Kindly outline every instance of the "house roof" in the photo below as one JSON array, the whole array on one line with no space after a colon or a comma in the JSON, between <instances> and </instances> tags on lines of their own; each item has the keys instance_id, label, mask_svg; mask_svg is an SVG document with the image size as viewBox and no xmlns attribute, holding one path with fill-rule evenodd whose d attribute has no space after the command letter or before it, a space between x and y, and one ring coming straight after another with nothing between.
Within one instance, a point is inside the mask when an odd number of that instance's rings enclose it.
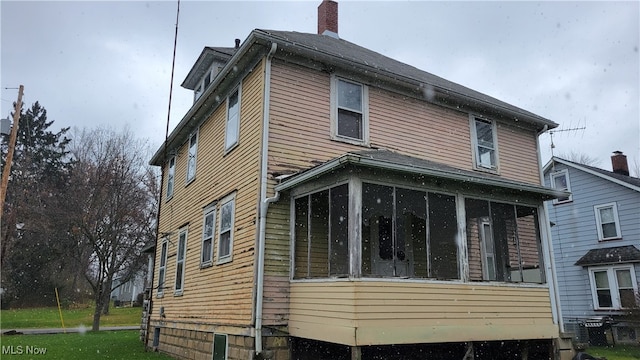
<instances>
[{"instance_id":1,"label":"house roof","mask_svg":"<svg viewBox=\"0 0 640 360\"><path fill-rule=\"evenodd\" d=\"M274 44L278 47L275 56L285 59L301 59L314 64L322 64L322 68L327 71L332 71L337 68L368 78L375 84L391 84L395 87L408 88L426 100L463 111L474 112L489 116L495 116L533 125L538 132L559 126L555 122L520 108L388 57L345 40L325 35L284 31L255 29L234 53L206 91L192 106L153 157L150 163L154 165L161 165L167 152L183 144L210 112L214 108L220 103L234 78L244 74L239 70L253 62L248 57L264 56ZM194 66L182 85L191 85L195 78L195 72L203 66ZM208 49L219 51L226 48L205 48L197 62L204 64Z\"/></svg>"},{"instance_id":2,"label":"house roof","mask_svg":"<svg viewBox=\"0 0 640 360\"><path fill-rule=\"evenodd\" d=\"M567 192L540 186L508 180L495 175L459 169L451 166L424 159L406 155L386 150L365 150L361 151L350 152L321 164L288 177L274 188L278 191L288 190L348 165L419 175L449 180L462 183L494 187L531 194L544 200L548 200L558 197L567 196Z\"/></svg>"},{"instance_id":3,"label":"house roof","mask_svg":"<svg viewBox=\"0 0 640 360\"><path fill-rule=\"evenodd\" d=\"M635 191L640 192L640 178L624 175L592 166L581 164L557 157L553 157L544 167L543 171L547 173L553 169L554 162L562 164L591 174L606 180L626 187Z\"/></svg>"},{"instance_id":4,"label":"house roof","mask_svg":"<svg viewBox=\"0 0 640 360\"><path fill-rule=\"evenodd\" d=\"M599 265L634 262L640 262L640 251L633 245L607 248L595 249L590 250L575 263L575 265L582 266Z\"/></svg>"},{"instance_id":5,"label":"house roof","mask_svg":"<svg viewBox=\"0 0 640 360\"><path fill-rule=\"evenodd\" d=\"M435 75L340 38L323 35L287 31L265 30L258 29L254 31L288 48L295 47L306 51L312 58L321 59L331 59L330 63L347 65L350 71L359 68L368 74L377 75L384 75L389 79L410 84L423 93L426 100L437 100L454 105L459 109L482 110L495 114L507 113L517 121L523 121L536 124L540 130L546 126L553 129L558 126L555 122L492 97Z\"/></svg>"}]
</instances>

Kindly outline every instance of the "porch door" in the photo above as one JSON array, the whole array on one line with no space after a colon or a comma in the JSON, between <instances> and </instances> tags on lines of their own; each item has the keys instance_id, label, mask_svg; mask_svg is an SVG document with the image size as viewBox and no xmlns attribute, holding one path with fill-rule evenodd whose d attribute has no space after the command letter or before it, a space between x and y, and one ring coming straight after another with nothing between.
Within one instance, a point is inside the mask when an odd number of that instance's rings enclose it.
<instances>
[{"instance_id":1,"label":"porch door","mask_svg":"<svg viewBox=\"0 0 640 360\"><path fill-rule=\"evenodd\" d=\"M374 226L371 226L371 255L372 273L381 276L395 276L404 277L408 276L409 270L409 263L404 244L395 244L393 235L394 231L392 218L380 216L375 220Z\"/></svg>"}]
</instances>

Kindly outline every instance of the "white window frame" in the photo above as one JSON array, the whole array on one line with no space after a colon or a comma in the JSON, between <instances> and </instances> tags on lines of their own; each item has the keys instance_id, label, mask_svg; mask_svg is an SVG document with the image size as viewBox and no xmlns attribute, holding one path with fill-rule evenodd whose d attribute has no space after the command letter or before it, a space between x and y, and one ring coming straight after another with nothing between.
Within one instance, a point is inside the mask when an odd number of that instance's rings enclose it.
<instances>
[{"instance_id":1,"label":"white window frame","mask_svg":"<svg viewBox=\"0 0 640 360\"><path fill-rule=\"evenodd\" d=\"M198 136L198 131L193 132L188 139L187 146L187 155L186 178L186 184L191 183L195 179L197 164L197 158ZM193 167L190 166L193 161Z\"/></svg>"},{"instance_id":2,"label":"white window frame","mask_svg":"<svg viewBox=\"0 0 640 360\"><path fill-rule=\"evenodd\" d=\"M213 251L216 225L216 209L215 204L204 209L203 220L203 229L201 247L201 254L200 259L201 263L201 267L211 266L213 262L214 249ZM211 224L210 233L208 233L206 225L208 217L211 217ZM206 252L205 244L208 240L210 242L208 255Z\"/></svg>"},{"instance_id":3,"label":"white window frame","mask_svg":"<svg viewBox=\"0 0 640 360\"><path fill-rule=\"evenodd\" d=\"M617 280L616 271L621 270L625 270L629 271L634 294L638 294L638 284L635 275L635 270L633 264L629 264L627 265L592 267L589 268L589 277L591 288L593 306L595 310L617 310L624 309L621 304L620 293L620 288ZM609 287L612 303L612 307L603 307L599 304L594 272L602 272L606 271L608 279Z\"/></svg>"},{"instance_id":4,"label":"white window frame","mask_svg":"<svg viewBox=\"0 0 640 360\"><path fill-rule=\"evenodd\" d=\"M194 103L202 96L209 86L213 81L213 73L212 71L213 65L207 69L202 77L198 82L194 90ZM205 81L209 76L209 81L207 84L206 81Z\"/></svg>"},{"instance_id":5,"label":"white window frame","mask_svg":"<svg viewBox=\"0 0 640 360\"><path fill-rule=\"evenodd\" d=\"M369 118L368 101L369 97L368 90L368 86L362 83L341 78L337 76L332 76L331 83L331 135L331 139L358 145L369 145ZM339 87L341 82L357 85L361 87L361 103L362 109L358 110L359 109L344 108L345 110L362 114L362 139L355 138L339 134L338 131L339 111L341 108L338 103L339 91Z\"/></svg>"},{"instance_id":6,"label":"white window frame","mask_svg":"<svg viewBox=\"0 0 640 360\"><path fill-rule=\"evenodd\" d=\"M235 193L222 199L219 212L218 229L219 229L217 237L218 238L217 251L217 264L226 263L232 261L233 249L233 241L235 221ZM223 235L229 233L229 250L228 254L224 253L221 251ZM223 224L225 213L225 208L231 206L229 226L223 228Z\"/></svg>"},{"instance_id":7,"label":"white window frame","mask_svg":"<svg viewBox=\"0 0 640 360\"><path fill-rule=\"evenodd\" d=\"M497 173L499 168L499 157L497 133L497 125L495 120L489 119L471 114L469 117L470 121L472 150L473 157L474 169L488 171ZM490 124L492 129L492 147L489 147L479 144L478 139L477 126L477 122L481 122ZM492 150L494 155L493 157L494 163L488 166L482 163L479 148L482 147Z\"/></svg>"},{"instance_id":8,"label":"white window frame","mask_svg":"<svg viewBox=\"0 0 640 360\"><path fill-rule=\"evenodd\" d=\"M165 286L166 282L166 267L168 251L168 238L164 237L161 243L161 247L159 265L158 281L157 294L160 298L164 293Z\"/></svg>"},{"instance_id":9,"label":"white window frame","mask_svg":"<svg viewBox=\"0 0 640 360\"><path fill-rule=\"evenodd\" d=\"M224 358L225 360L228 359L229 347L228 334L214 333L213 339L212 356L212 360L215 353L215 341L217 336L220 336L225 338L225 345Z\"/></svg>"},{"instance_id":10,"label":"white window frame","mask_svg":"<svg viewBox=\"0 0 640 360\"><path fill-rule=\"evenodd\" d=\"M184 288L184 284L186 268L186 259L187 245L188 229L184 228L179 231L177 246L176 249L176 268L174 286L174 295L182 295ZM181 265L181 273L179 273L180 268L179 265ZM181 246L183 247L182 252L181 251ZM180 281L178 284L178 279Z\"/></svg>"},{"instance_id":11,"label":"white window frame","mask_svg":"<svg viewBox=\"0 0 640 360\"><path fill-rule=\"evenodd\" d=\"M622 237L616 202L604 204L594 206L594 210L597 230L598 232L598 237L599 241L603 241L621 239ZM610 237L604 237L603 225L601 217L601 210L606 209L611 208L613 213L616 231L616 236Z\"/></svg>"},{"instance_id":12,"label":"white window frame","mask_svg":"<svg viewBox=\"0 0 640 360\"><path fill-rule=\"evenodd\" d=\"M239 142L240 129L241 109L241 86L239 86L227 97L226 106L226 111L225 134L225 153L229 152L236 147ZM232 114L230 112L230 100L237 92L237 111L235 115L235 118L231 118ZM231 129L229 125L231 121L236 121L235 133L231 133Z\"/></svg>"},{"instance_id":13,"label":"white window frame","mask_svg":"<svg viewBox=\"0 0 640 360\"><path fill-rule=\"evenodd\" d=\"M169 161L168 163L167 178L167 189L166 187L167 200L171 199L173 196L175 189L175 168L176 160L175 156L172 156Z\"/></svg>"},{"instance_id":14,"label":"white window frame","mask_svg":"<svg viewBox=\"0 0 640 360\"><path fill-rule=\"evenodd\" d=\"M491 222L489 219L484 219L479 222L479 226L480 238L482 242L481 244L482 264L483 280L492 281L496 281L496 276L497 272L496 267L496 257L495 242L493 236L493 230ZM488 235L485 231L488 230Z\"/></svg>"},{"instance_id":15,"label":"white window frame","mask_svg":"<svg viewBox=\"0 0 640 360\"><path fill-rule=\"evenodd\" d=\"M560 190L565 190L571 193L571 188L569 174L568 169L563 169L558 171L557 171L550 174L550 183L552 188ZM565 199L554 199L552 204L561 204L565 203L572 202L572 193ZM557 187L556 184L555 179L560 177L564 177L565 179L566 187L564 188Z\"/></svg>"}]
</instances>

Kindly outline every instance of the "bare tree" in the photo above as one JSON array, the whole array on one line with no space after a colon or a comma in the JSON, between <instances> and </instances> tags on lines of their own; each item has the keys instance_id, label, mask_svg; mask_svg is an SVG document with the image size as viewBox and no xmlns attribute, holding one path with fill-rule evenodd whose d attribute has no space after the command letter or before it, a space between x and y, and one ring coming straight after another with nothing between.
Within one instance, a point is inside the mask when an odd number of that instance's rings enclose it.
<instances>
[{"instance_id":1,"label":"bare tree","mask_svg":"<svg viewBox=\"0 0 640 360\"><path fill-rule=\"evenodd\" d=\"M75 255L79 259L88 258L89 264L85 275L93 291L95 306L92 329L98 331L102 312L108 308L112 282L116 276L124 283L128 280L141 268L143 259L141 252L142 247L155 238L156 193L157 189L155 172L147 165L149 150L145 143L135 138L128 128L119 133L113 130L101 128L102 129L77 131L74 137L72 152L76 165L72 182L77 193L69 199L70 205L77 210L72 221L73 227L71 232L76 241Z\"/></svg>"},{"instance_id":2,"label":"bare tree","mask_svg":"<svg viewBox=\"0 0 640 360\"><path fill-rule=\"evenodd\" d=\"M558 157L577 163L590 166L598 166L601 161L600 159L592 157L584 153L580 153L572 151L569 153L564 153L559 155Z\"/></svg>"}]
</instances>

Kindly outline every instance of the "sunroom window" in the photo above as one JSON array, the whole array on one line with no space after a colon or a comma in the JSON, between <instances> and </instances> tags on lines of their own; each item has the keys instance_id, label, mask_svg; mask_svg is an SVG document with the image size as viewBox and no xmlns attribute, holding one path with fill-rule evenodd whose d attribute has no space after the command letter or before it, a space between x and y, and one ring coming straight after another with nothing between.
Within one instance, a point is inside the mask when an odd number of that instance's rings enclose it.
<instances>
[{"instance_id":1,"label":"sunroom window","mask_svg":"<svg viewBox=\"0 0 640 360\"><path fill-rule=\"evenodd\" d=\"M294 278L325 278L331 276L343 277L349 275L348 219L349 215L348 210L349 195L348 184L335 187L295 199L295 261Z\"/></svg>"},{"instance_id":2,"label":"sunroom window","mask_svg":"<svg viewBox=\"0 0 640 360\"><path fill-rule=\"evenodd\" d=\"M362 193L362 276L387 277L393 276L397 277L458 279L458 261L456 240L457 232L456 205L454 196L368 183L364 183Z\"/></svg>"},{"instance_id":3,"label":"sunroom window","mask_svg":"<svg viewBox=\"0 0 640 360\"><path fill-rule=\"evenodd\" d=\"M483 281L520 282L543 283L544 279L538 227L538 217L536 208L532 207L508 204L475 199L465 199L465 206L467 242L470 280L475 281Z\"/></svg>"}]
</instances>

